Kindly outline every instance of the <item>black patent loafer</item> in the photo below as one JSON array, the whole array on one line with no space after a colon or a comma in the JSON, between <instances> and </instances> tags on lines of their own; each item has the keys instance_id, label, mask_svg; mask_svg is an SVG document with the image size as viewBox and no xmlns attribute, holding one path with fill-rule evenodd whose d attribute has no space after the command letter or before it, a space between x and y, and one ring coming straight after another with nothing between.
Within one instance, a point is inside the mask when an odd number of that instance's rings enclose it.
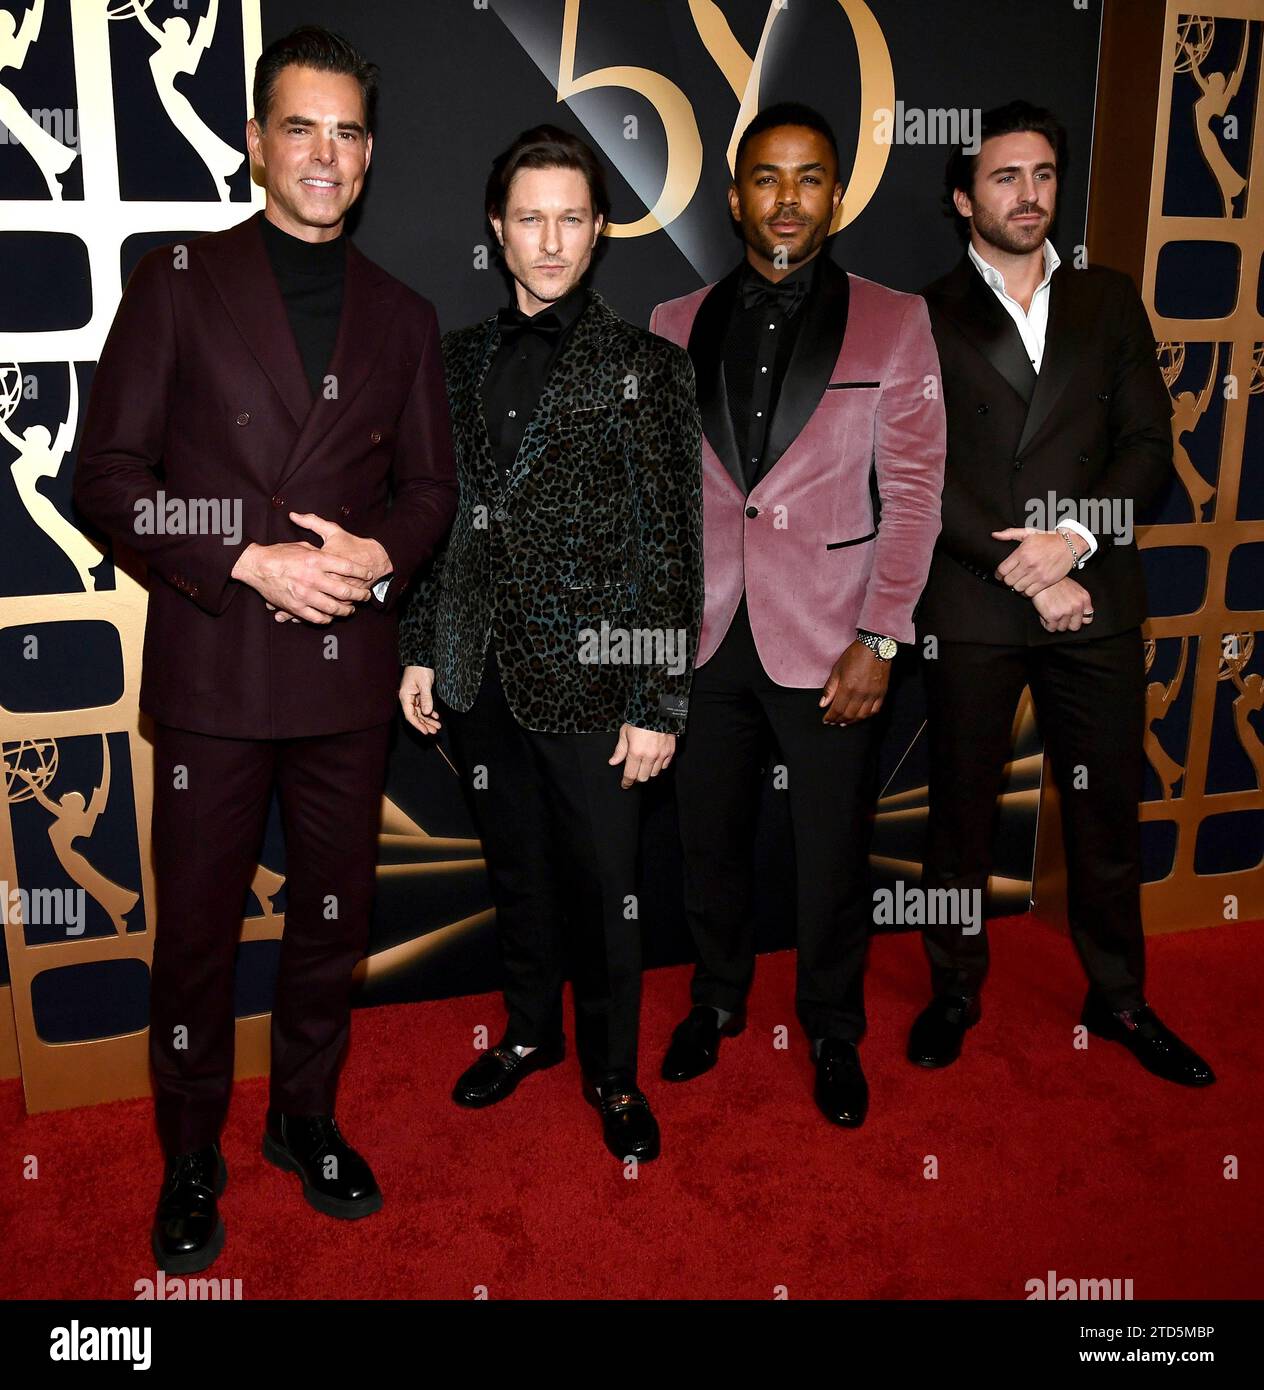
<instances>
[{"instance_id":1,"label":"black patent loafer","mask_svg":"<svg viewBox=\"0 0 1264 1390\"><path fill-rule=\"evenodd\" d=\"M690 1080L705 1073L716 1065L721 1037L739 1035L746 1028L745 1010L735 1011L724 1024L719 1024L715 1008L708 1006L695 1006L675 1030L661 1069L662 1078L667 1081L678 1082Z\"/></svg>"},{"instance_id":2,"label":"black patent loafer","mask_svg":"<svg viewBox=\"0 0 1264 1390\"><path fill-rule=\"evenodd\" d=\"M604 1141L609 1151L621 1161L631 1158L641 1161L649 1161L659 1156L661 1148L660 1132L646 1097L625 1073L612 1073L599 1083L588 1082L585 1086L586 1099L598 1109L602 1119Z\"/></svg>"},{"instance_id":3,"label":"black patent loafer","mask_svg":"<svg viewBox=\"0 0 1264 1390\"><path fill-rule=\"evenodd\" d=\"M868 1107L868 1086L861 1067L858 1049L854 1043L842 1039L825 1038L816 1062L815 1101L822 1114L833 1123L845 1127L859 1127L864 1121Z\"/></svg>"},{"instance_id":4,"label":"black patent loafer","mask_svg":"<svg viewBox=\"0 0 1264 1390\"><path fill-rule=\"evenodd\" d=\"M945 994L936 996L917 1018L910 1032L906 1054L909 1061L924 1068L933 1069L947 1067L959 1058L966 1031L977 1023L982 1015L978 997L969 998L959 995Z\"/></svg>"},{"instance_id":5,"label":"black patent loafer","mask_svg":"<svg viewBox=\"0 0 1264 1390\"><path fill-rule=\"evenodd\" d=\"M565 1058L565 1039L560 1039L555 1043L537 1047L524 1057L515 1052L512 1047L503 1042L490 1049L461 1075L452 1092L452 1098L457 1104L470 1108L483 1108L507 1098L527 1075L559 1064Z\"/></svg>"},{"instance_id":6,"label":"black patent loafer","mask_svg":"<svg viewBox=\"0 0 1264 1390\"><path fill-rule=\"evenodd\" d=\"M1130 1051L1147 1071L1167 1081L1191 1087L1201 1087L1213 1084L1216 1078L1210 1066L1162 1022L1147 1004L1137 1009L1113 1012L1091 992L1085 1002L1080 1021L1093 1036L1120 1043Z\"/></svg>"}]
</instances>

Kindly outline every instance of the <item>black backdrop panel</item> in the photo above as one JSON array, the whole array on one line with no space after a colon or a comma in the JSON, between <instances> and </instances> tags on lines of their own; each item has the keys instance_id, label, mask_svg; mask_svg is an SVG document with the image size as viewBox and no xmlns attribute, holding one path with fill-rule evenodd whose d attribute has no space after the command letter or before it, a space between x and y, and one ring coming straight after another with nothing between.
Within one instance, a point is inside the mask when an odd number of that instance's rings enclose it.
<instances>
[{"instance_id":1,"label":"black backdrop panel","mask_svg":"<svg viewBox=\"0 0 1264 1390\"><path fill-rule=\"evenodd\" d=\"M522 129L546 121L574 130L599 148L610 171L614 222L635 223L661 192L670 138L642 76L557 101L566 0L493 0L490 10L459 0L353 6L328 0L263 0L263 42L310 21L340 30L381 67L381 96L373 165L351 227L362 249L435 302L445 330L493 313L509 292L496 263L476 268L492 237L482 214L483 189L492 158ZM999 6L975 0L939 5L873 1L870 6L889 51L896 97L906 111L986 108L1019 95L1054 108L1067 123L1073 155L1055 238L1064 259L1083 241L1100 13L1058 1ZM728 150L740 104L699 32L685 0L580 0L573 70L577 77L619 65L667 78L685 94L702 140L702 167L697 187L679 218L648 235L608 240L592 281L619 313L643 325L656 303L688 292L726 272L741 253L727 213ZM372 943L375 953L427 935L434 941L361 991L361 1002L446 995L496 986L499 976L490 928L482 927L451 938L442 928L490 905L483 875L427 871L425 846L402 856L418 864L413 874L382 877ZM834 241L834 256L856 274L915 291L950 267L961 248L941 208L944 144L895 144L873 198ZM860 135L873 124L860 110L861 57L846 11L836 0L796 0L777 19L762 68L759 105L791 98L817 106L835 123L847 179ZM681 909L674 809L669 788L656 788L647 808L640 904L649 966L689 958L690 947ZM430 836L472 836L445 754L400 731L387 792ZM758 846L758 939L763 949L793 944L793 863L785 808L769 779ZM893 790L923 783L920 688L907 669L893 696L883 754L883 783L901 765ZM771 8L765 0L727 0L720 8L745 53L755 55ZM1020 816L1001 839L997 871L1029 879L1035 819ZM892 856L920 858L920 844L889 845Z\"/></svg>"}]
</instances>

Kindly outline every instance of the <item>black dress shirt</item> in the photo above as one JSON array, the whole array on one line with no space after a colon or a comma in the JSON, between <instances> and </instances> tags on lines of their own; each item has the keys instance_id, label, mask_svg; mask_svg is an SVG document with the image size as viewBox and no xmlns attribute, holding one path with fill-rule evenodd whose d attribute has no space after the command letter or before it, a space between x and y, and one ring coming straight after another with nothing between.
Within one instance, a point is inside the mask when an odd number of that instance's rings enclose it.
<instances>
[{"instance_id":1,"label":"black dress shirt","mask_svg":"<svg viewBox=\"0 0 1264 1390\"><path fill-rule=\"evenodd\" d=\"M279 287L313 397L319 397L324 391L325 377L333 354L341 313L345 279L346 239L341 235L330 241L311 243L284 232L265 216L260 218L265 248Z\"/></svg>"},{"instance_id":2,"label":"black dress shirt","mask_svg":"<svg viewBox=\"0 0 1264 1390\"><path fill-rule=\"evenodd\" d=\"M505 477L510 474L524 434L543 392L551 369L587 305L587 290L577 285L568 294L534 316L524 314L514 304L499 310L500 340L482 384L482 402L493 454Z\"/></svg>"},{"instance_id":3,"label":"black dress shirt","mask_svg":"<svg viewBox=\"0 0 1264 1390\"><path fill-rule=\"evenodd\" d=\"M748 490L755 484L766 443L768 427L804 315L804 304L815 285L822 252L777 282L770 281L747 262L743 265L738 290L725 337L723 362L730 413Z\"/></svg>"}]
</instances>

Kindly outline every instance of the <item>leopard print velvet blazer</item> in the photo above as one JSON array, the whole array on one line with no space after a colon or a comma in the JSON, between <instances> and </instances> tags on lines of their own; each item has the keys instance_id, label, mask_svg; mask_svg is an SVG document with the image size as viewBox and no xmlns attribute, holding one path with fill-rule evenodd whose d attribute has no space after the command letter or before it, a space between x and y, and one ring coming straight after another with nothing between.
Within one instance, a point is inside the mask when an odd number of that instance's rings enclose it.
<instances>
[{"instance_id":1,"label":"leopard print velvet blazer","mask_svg":"<svg viewBox=\"0 0 1264 1390\"><path fill-rule=\"evenodd\" d=\"M682 349L619 318L596 291L587 290L588 302L553 367L507 481L495 461L482 408L481 385L500 340L496 317L444 336L443 357L457 459L460 498L451 534L411 596L400 629L401 662L435 669L437 696L452 709L468 712L477 694L489 641L494 644L505 694L517 722L534 732L616 732L622 723L660 732L682 732L702 610L701 430L691 360Z\"/></svg>"}]
</instances>

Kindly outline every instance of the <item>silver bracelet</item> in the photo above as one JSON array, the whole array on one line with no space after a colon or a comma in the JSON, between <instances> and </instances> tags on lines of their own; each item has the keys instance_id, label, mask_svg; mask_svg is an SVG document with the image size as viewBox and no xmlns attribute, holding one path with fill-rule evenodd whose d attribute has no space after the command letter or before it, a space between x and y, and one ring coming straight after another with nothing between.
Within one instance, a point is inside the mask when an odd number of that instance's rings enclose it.
<instances>
[{"instance_id":1,"label":"silver bracelet","mask_svg":"<svg viewBox=\"0 0 1264 1390\"><path fill-rule=\"evenodd\" d=\"M1073 562L1073 568L1079 568L1082 563L1082 559L1077 553L1074 546L1066 532L1061 529L1057 529L1056 533L1063 539L1071 554Z\"/></svg>"}]
</instances>

